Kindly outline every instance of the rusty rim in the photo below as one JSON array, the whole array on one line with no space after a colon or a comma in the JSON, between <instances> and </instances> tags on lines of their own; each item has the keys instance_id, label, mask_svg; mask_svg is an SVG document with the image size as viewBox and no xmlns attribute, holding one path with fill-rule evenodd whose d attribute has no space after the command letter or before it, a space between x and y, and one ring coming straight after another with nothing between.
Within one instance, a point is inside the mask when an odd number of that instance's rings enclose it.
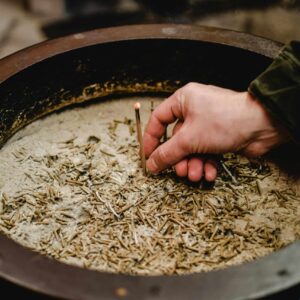
<instances>
[{"instance_id":1,"label":"rusty rim","mask_svg":"<svg viewBox=\"0 0 300 300\"><path fill-rule=\"evenodd\" d=\"M177 25L167 24L161 25L155 24L153 25L137 25L123 26L104 29L100 29L87 32L79 33L64 37L46 41L27 48L4 58L0 62L0 83L11 76L30 66L50 57L76 49L101 43L105 43L125 40L146 39L172 39L195 40L200 40L206 42L228 45L247 50L272 58L276 56L283 44L259 37L240 32L233 31L219 28L200 26Z\"/></svg>"}]
</instances>

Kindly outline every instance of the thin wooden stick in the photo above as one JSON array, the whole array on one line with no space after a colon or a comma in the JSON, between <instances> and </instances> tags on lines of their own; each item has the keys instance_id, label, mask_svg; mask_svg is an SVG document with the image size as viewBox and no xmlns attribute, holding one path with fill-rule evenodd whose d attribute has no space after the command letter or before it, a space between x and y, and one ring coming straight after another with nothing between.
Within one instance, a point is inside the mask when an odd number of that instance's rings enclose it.
<instances>
[{"instance_id":1,"label":"thin wooden stick","mask_svg":"<svg viewBox=\"0 0 300 300\"><path fill-rule=\"evenodd\" d=\"M155 101L151 100L151 109L150 107L151 115L153 113L154 109L154 102Z\"/></svg>"},{"instance_id":2,"label":"thin wooden stick","mask_svg":"<svg viewBox=\"0 0 300 300\"><path fill-rule=\"evenodd\" d=\"M163 142L166 142L168 140L167 133L167 127L166 127L163 138Z\"/></svg>"},{"instance_id":3,"label":"thin wooden stick","mask_svg":"<svg viewBox=\"0 0 300 300\"><path fill-rule=\"evenodd\" d=\"M137 135L138 141L140 146L139 153L143 170L144 177L145 176L147 175L146 168L146 162L144 150L143 139L141 126L140 113L140 103L136 102L134 106L135 110L136 121Z\"/></svg>"}]
</instances>

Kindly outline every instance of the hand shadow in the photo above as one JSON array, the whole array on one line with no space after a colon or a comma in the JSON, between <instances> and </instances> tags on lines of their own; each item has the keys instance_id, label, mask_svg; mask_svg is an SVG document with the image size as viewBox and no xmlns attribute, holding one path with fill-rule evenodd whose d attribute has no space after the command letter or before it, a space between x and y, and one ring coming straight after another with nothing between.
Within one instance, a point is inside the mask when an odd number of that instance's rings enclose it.
<instances>
[{"instance_id":1,"label":"hand shadow","mask_svg":"<svg viewBox=\"0 0 300 300\"><path fill-rule=\"evenodd\" d=\"M294 177L296 179L300 179L300 145L296 145L295 143L287 143L269 152L266 156L266 158L272 162L273 162L279 166L279 168L290 176Z\"/></svg>"}]
</instances>

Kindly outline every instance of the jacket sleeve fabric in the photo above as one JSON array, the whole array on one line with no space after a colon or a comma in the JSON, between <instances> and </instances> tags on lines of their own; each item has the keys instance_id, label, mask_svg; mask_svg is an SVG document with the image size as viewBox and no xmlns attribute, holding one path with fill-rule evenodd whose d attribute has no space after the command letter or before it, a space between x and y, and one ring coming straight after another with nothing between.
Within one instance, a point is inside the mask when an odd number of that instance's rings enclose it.
<instances>
[{"instance_id":1,"label":"jacket sleeve fabric","mask_svg":"<svg viewBox=\"0 0 300 300\"><path fill-rule=\"evenodd\" d=\"M286 128L294 139L298 142L300 142L300 41L292 41L283 48L271 65L250 84L248 91L264 105L269 112L282 126Z\"/></svg>"}]
</instances>

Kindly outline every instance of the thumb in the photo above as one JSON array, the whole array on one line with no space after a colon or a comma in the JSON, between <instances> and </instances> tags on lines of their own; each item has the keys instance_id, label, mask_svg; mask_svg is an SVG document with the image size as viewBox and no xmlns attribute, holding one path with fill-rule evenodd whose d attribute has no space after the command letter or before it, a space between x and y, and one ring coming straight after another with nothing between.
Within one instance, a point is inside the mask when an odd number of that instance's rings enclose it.
<instances>
[{"instance_id":1,"label":"thumb","mask_svg":"<svg viewBox=\"0 0 300 300\"><path fill-rule=\"evenodd\" d=\"M147 169L152 173L156 174L161 171L169 167L174 165L190 154L189 151L189 144L186 138L185 130L181 129L166 142L161 145L152 153L147 162Z\"/></svg>"}]
</instances>

